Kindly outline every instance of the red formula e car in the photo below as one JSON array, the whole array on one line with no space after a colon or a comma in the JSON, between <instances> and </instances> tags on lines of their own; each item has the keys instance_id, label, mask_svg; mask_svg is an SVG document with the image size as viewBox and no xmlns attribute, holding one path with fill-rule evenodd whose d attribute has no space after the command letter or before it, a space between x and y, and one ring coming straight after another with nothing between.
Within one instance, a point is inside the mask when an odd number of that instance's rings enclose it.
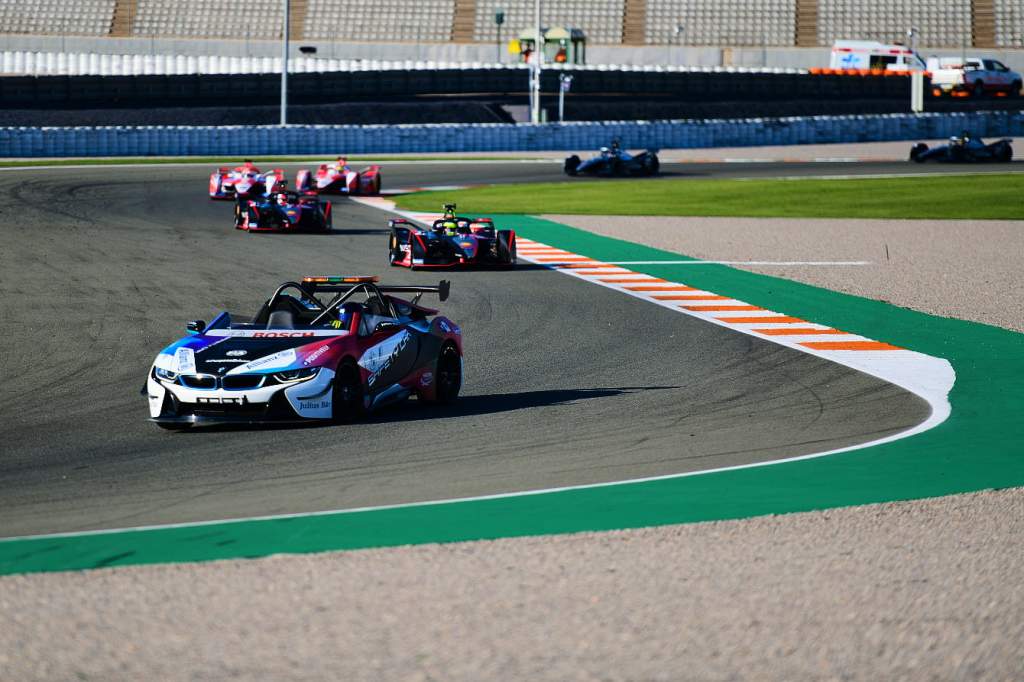
<instances>
[{"instance_id":1,"label":"red formula e car","mask_svg":"<svg viewBox=\"0 0 1024 682\"><path fill-rule=\"evenodd\" d=\"M381 174L379 165L372 165L359 171L352 170L344 157L339 157L334 162L323 164L314 172L304 169L298 171L295 186L298 192L332 193L356 195L375 195L381 192Z\"/></svg>"},{"instance_id":2,"label":"red formula e car","mask_svg":"<svg viewBox=\"0 0 1024 682\"><path fill-rule=\"evenodd\" d=\"M238 197L235 214L235 228L251 232L326 232L332 230L332 207L330 202L321 201L316 195L300 195L294 192L274 192L269 197L249 198Z\"/></svg>"},{"instance_id":3,"label":"red formula e car","mask_svg":"<svg viewBox=\"0 0 1024 682\"><path fill-rule=\"evenodd\" d=\"M247 159L242 165L234 168L222 167L210 174L209 189L209 195L211 199L222 199L229 200L238 197L251 197L266 196L273 192L283 190L285 186L285 177L283 169L275 169L264 173L254 165L252 161Z\"/></svg>"},{"instance_id":4,"label":"red formula e car","mask_svg":"<svg viewBox=\"0 0 1024 682\"><path fill-rule=\"evenodd\" d=\"M456 266L489 265L514 266L517 260L516 247L516 236L514 230L495 230L493 222L490 218L469 218L455 215L455 204L445 204L445 214L429 228L422 228L405 219L395 219L388 221L391 232L389 236L388 258L391 265L408 267L412 269L427 268L442 268Z\"/></svg>"}]
</instances>

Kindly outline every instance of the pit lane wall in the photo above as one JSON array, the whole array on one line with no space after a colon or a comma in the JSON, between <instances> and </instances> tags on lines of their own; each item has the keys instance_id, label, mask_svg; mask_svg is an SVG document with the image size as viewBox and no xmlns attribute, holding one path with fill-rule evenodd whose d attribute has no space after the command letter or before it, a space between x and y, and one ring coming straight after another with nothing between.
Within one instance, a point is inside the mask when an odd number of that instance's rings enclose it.
<instances>
[{"instance_id":1,"label":"pit lane wall","mask_svg":"<svg viewBox=\"0 0 1024 682\"><path fill-rule=\"evenodd\" d=\"M0 127L0 157L72 157L135 156L347 154L571 150L596 149L617 137L628 148L650 147L658 149L842 143L943 138L967 130L980 137L1024 136L1024 111L985 111L964 113L906 114L740 119L610 122L574 122L563 124L454 124L355 126L255 126L221 127L168 126L134 127Z\"/></svg>"}]
</instances>

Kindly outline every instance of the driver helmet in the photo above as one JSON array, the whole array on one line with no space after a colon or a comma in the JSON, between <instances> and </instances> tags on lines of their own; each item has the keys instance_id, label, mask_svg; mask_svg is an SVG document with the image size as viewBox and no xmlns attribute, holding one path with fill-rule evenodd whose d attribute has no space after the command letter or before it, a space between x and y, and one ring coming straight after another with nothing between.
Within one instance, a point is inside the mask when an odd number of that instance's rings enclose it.
<instances>
[{"instance_id":1,"label":"driver helmet","mask_svg":"<svg viewBox=\"0 0 1024 682\"><path fill-rule=\"evenodd\" d=\"M288 198L286 193L281 192L276 195L277 204L282 206L286 205L288 201Z\"/></svg>"},{"instance_id":2,"label":"driver helmet","mask_svg":"<svg viewBox=\"0 0 1024 682\"><path fill-rule=\"evenodd\" d=\"M336 318L327 323L327 326L337 329L347 330L350 327L353 313L360 310L360 306L352 302L347 302L335 311Z\"/></svg>"},{"instance_id":3,"label":"driver helmet","mask_svg":"<svg viewBox=\"0 0 1024 682\"><path fill-rule=\"evenodd\" d=\"M457 231L457 223L451 220L447 220L442 223L441 228L443 232L447 235L454 235Z\"/></svg>"}]
</instances>

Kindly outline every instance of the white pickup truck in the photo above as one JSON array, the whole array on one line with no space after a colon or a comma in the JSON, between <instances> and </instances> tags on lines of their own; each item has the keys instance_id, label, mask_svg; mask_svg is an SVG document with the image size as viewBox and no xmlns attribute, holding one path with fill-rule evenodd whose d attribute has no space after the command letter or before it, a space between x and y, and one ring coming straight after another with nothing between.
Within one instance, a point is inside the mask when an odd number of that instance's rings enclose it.
<instances>
[{"instance_id":1,"label":"white pickup truck","mask_svg":"<svg viewBox=\"0 0 1024 682\"><path fill-rule=\"evenodd\" d=\"M1022 78L1021 74L1011 70L997 60L978 57L954 58L940 58L932 57L927 60L934 95L944 94L979 97L992 93L1004 93L1008 96L1015 97L1019 95L1022 87Z\"/></svg>"}]
</instances>

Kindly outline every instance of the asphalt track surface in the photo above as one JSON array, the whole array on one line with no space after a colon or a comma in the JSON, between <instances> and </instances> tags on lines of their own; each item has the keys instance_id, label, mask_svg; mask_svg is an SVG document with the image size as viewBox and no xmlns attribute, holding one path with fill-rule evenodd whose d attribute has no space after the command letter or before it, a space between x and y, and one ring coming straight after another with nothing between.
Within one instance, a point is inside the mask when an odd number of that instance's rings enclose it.
<instances>
[{"instance_id":1,"label":"asphalt track surface","mask_svg":"<svg viewBox=\"0 0 1024 682\"><path fill-rule=\"evenodd\" d=\"M450 408L425 407L411 400L354 425L289 428L203 428L180 434L162 432L150 423L140 387L157 350L182 335L185 320L211 317L220 309L251 313L279 282L309 273L378 273L397 283L431 283L440 276L385 267L386 214L338 199L331 235L250 235L231 229L232 204L208 201L204 192L209 169L200 167L92 168L0 172L0 287L0 451L0 537L373 506L620 480L772 460L867 442L908 428L927 418L928 406L916 396L857 371L697 320L543 268L445 273L453 282L451 299L441 308L464 328L466 373L462 400ZM451 164L388 165L387 187L561 179L557 164ZM806 164L786 164L784 175Z\"/></svg>"}]
</instances>

